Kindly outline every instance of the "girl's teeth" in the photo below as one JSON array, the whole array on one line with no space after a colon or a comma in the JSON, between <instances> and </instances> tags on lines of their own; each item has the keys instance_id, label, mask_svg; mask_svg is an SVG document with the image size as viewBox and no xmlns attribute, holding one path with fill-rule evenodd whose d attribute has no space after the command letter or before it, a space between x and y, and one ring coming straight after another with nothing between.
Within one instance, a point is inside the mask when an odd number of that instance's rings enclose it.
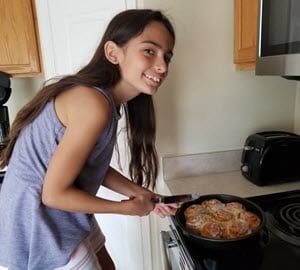
<instances>
[{"instance_id":1,"label":"girl's teeth","mask_svg":"<svg viewBox=\"0 0 300 270\"><path fill-rule=\"evenodd\" d=\"M145 74L146 77L150 79L155 81L156 82L160 82L160 79L150 75Z\"/></svg>"}]
</instances>

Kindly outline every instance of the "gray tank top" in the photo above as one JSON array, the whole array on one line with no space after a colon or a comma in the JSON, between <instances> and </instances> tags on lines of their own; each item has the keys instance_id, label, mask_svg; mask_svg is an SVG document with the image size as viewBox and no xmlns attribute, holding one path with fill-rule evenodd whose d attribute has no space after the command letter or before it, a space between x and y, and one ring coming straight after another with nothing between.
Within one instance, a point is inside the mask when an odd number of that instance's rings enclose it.
<instances>
[{"instance_id":1,"label":"gray tank top","mask_svg":"<svg viewBox=\"0 0 300 270\"><path fill-rule=\"evenodd\" d=\"M50 160L56 148L64 133L65 128L56 116L53 99L45 107L37 118L23 129L16 143L9 163L0 194L0 265L5 266L12 270L37 270L52 269L65 265L74 250L90 232L90 218L87 214L69 212L47 207L41 203L41 192L45 174ZM111 106L111 117L103 133L99 138L87 161L75 182L77 187L91 194L95 195L102 182L109 167L115 143L117 124L120 116L108 91L96 88L100 92L104 94Z\"/></svg>"}]
</instances>

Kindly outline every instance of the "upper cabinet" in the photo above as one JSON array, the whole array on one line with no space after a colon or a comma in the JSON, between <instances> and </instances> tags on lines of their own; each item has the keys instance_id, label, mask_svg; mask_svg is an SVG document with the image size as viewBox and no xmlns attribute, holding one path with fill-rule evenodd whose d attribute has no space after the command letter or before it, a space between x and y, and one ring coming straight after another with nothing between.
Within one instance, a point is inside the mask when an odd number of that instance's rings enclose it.
<instances>
[{"instance_id":1,"label":"upper cabinet","mask_svg":"<svg viewBox=\"0 0 300 270\"><path fill-rule=\"evenodd\" d=\"M39 51L39 41L36 21L35 6L34 0L0 0L0 70L10 74L14 77L29 77L36 76L41 74L41 61Z\"/></svg>"},{"instance_id":2,"label":"upper cabinet","mask_svg":"<svg viewBox=\"0 0 300 270\"><path fill-rule=\"evenodd\" d=\"M251 70L255 69L256 55L257 26L258 6L258 0L235 0L234 3L234 63L236 64L236 68L240 70Z\"/></svg>"}]
</instances>

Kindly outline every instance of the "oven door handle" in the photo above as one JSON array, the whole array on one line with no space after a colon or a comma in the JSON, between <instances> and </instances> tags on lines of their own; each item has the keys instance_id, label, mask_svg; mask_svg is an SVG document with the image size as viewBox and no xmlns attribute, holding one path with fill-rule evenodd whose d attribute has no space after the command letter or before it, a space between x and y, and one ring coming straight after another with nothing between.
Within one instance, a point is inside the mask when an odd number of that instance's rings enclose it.
<instances>
[{"instance_id":1,"label":"oven door handle","mask_svg":"<svg viewBox=\"0 0 300 270\"><path fill-rule=\"evenodd\" d=\"M170 239L170 235L169 232L165 231L161 231L160 234L160 249L162 252L162 264L163 270L172 270L171 266L170 265L168 253Z\"/></svg>"}]
</instances>

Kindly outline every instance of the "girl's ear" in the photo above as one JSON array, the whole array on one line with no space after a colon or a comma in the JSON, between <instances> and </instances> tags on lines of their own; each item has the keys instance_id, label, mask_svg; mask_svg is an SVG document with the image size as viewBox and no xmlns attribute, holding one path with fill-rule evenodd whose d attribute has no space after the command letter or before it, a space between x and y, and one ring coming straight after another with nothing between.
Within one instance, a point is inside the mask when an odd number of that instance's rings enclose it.
<instances>
[{"instance_id":1,"label":"girl's ear","mask_svg":"<svg viewBox=\"0 0 300 270\"><path fill-rule=\"evenodd\" d=\"M118 53L120 48L118 46L115 42L111 41L107 41L104 46L104 50L105 56L110 63L117 65L118 63Z\"/></svg>"}]
</instances>

